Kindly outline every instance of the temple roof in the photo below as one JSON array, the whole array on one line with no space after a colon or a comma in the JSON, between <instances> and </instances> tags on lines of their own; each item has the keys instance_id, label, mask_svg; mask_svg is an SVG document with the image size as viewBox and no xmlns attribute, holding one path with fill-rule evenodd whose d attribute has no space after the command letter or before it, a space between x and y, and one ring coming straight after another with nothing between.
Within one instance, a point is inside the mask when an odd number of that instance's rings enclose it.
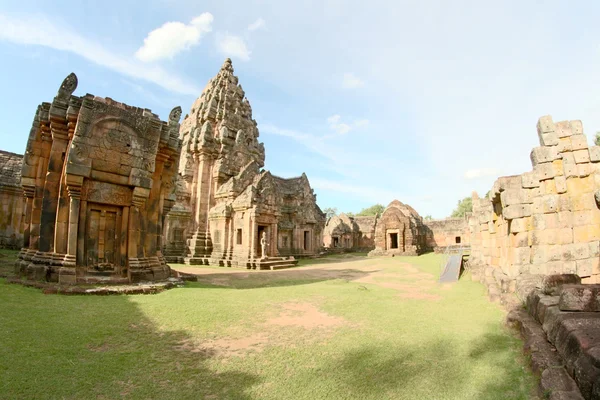
<instances>
[{"instance_id":1,"label":"temple roof","mask_svg":"<svg viewBox=\"0 0 600 400\"><path fill-rule=\"evenodd\" d=\"M21 171L23 156L18 154L13 153L0 150L0 186L6 186L21 187Z\"/></svg>"}]
</instances>

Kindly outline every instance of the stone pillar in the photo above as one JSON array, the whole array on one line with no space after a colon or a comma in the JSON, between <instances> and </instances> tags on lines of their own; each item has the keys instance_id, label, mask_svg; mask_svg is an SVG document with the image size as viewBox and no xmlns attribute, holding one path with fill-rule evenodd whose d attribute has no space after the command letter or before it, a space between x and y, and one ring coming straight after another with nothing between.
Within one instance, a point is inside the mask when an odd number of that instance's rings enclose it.
<instances>
[{"instance_id":1,"label":"stone pillar","mask_svg":"<svg viewBox=\"0 0 600 400\"><path fill-rule=\"evenodd\" d=\"M203 263L202 259L210 256L212 251L212 243L210 235L208 220L208 213L212 200L213 193L212 192L212 169L214 162L212 155L203 152L195 154L197 167L196 188L196 192L191 194L195 198L194 221L195 231L190 240L189 257L186 262L193 264Z\"/></svg>"},{"instance_id":2,"label":"stone pillar","mask_svg":"<svg viewBox=\"0 0 600 400\"><path fill-rule=\"evenodd\" d=\"M277 223L275 223L271 225L271 237L272 235L270 242L271 242L269 250L269 255L273 257L275 257L279 256L278 247L278 227Z\"/></svg>"},{"instance_id":3,"label":"stone pillar","mask_svg":"<svg viewBox=\"0 0 600 400\"><path fill-rule=\"evenodd\" d=\"M67 254L64 256L63 265L59 271L59 281L61 284L68 283L76 283L76 269L78 241L78 233L79 227L81 186L68 186L69 204L68 231L67 237L66 250Z\"/></svg>"},{"instance_id":4,"label":"stone pillar","mask_svg":"<svg viewBox=\"0 0 600 400\"><path fill-rule=\"evenodd\" d=\"M133 193L132 203L129 209L128 236L128 249L127 253L128 265L128 277L131 282L137 282L149 278L145 275L149 272L145 267L147 266L147 260L145 259L144 248L142 240L144 231L144 224L142 211L146 204L150 190L139 187L135 187Z\"/></svg>"}]
</instances>

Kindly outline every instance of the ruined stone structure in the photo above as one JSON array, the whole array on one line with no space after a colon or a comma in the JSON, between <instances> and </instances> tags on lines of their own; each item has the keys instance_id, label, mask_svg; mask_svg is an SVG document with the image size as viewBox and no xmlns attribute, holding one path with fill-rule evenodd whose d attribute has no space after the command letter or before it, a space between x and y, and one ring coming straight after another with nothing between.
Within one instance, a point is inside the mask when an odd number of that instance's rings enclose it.
<instances>
[{"instance_id":1,"label":"ruined stone structure","mask_svg":"<svg viewBox=\"0 0 600 400\"><path fill-rule=\"evenodd\" d=\"M375 249L369 253L370 256L385 255L416 255L421 254L426 251L427 247L426 242L426 231L421 216L410 206L402 203L397 200L393 200L386 208L377 222L375 230Z\"/></svg>"},{"instance_id":2,"label":"ruined stone structure","mask_svg":"<svg viewBox=\"0 0 600 400\"><path fill-rule=\"evenodd\" d=\"M358 216L352 217L342 214L331 217L326 224L323 235L323 241L324 247L330 250L361 251L365 251L374 249L374 235L378 216Z\"/></svg>"},{"instance_id":3,"label":"ruined stone structure","mask_svg":"<svg viewBox=\"0 0 600 400\"><path fill-rule=\"evenodd\" d=\"M540 145L531 151L532 171L516 176L500 177L494 184L488 198L473 197L473 216L469 221L472 247L471 264L488 267L485 272L486 276L492 275L499 286L506 291L512 291L525 279L530 276L573 273L582 277L584 283L598 282L600 278L600 212L598 206L600 183L600 146L589 146L580 121L566 121L554 123L549 115L540 119L537 126Z\"/></svg>"},{"instance_id":4,"label":"ruined stone structure","mask_svg":"<svg viewBox=\"0 0 600 400\"><path fill-rule=\"evenodd\" d=\"M434 220L424 221L426 232L426 245L428 249L432 249L436 252L442 252L449 246L470 246L470 233L468 221L470 217L470 213L463 218L449 218L438 220Z\"/></svg>"},{"instance_id":5,"label":"ruined stone structure","mask_svg":"<svg viewBox=\"0 0 600 400\"><path fill-rule=\"evenodd\" d=\"M21 167L23 156L16 154L3 151L0 151L0 248L7 248L18 249L22 247L23 243L23 217L24 205L23 192L21 186Z\"/></svg>"},{"instance_id":6,"label":"ruined stone structure","mask_svg":"<svg viewBox=\"0 0 600 400\"><path fill-rule=\"evenodd\" d=\"M174 203L171 195L181 146L178 135L181 110L178 106L172 111L168 122L163 122L149 110L133 107L104 98L87 95L80 97L72 95L77 85L77 77L72 73L65 79L52 103L42 103L37 109L28 141L22 169L22 185L25 198L25 214L24 245L17 266L17 272L31 279L55 281L67 283L103 281L128 282L165 279L169 276L170 270L161 254L163 217Z\"/></svg>"},{"instance_id":7,"label":"ruined stone structure","mask_svg":"<svg viewBox=\"0 0 600 400\"><path fill-rule=\"evenodd\" d=\"M270 268L288 266L295 262L287 256L316 254L322 246L322 232L326 218L316 203L316 197L305 174L298 178L284 179L263 170L265 155L264 145L258 141L259 133L250 104L233 70L231 60L227 59L215 78L211 79L182 122L180 133L183 145L179 167L180 180L177 185L177 204L168 216L166 238L164 251L170 261L194 264L207 264L256 268ZM260 239L264 231L267 239L267 259L261 257Z\"/></svg>"}]
</instances>

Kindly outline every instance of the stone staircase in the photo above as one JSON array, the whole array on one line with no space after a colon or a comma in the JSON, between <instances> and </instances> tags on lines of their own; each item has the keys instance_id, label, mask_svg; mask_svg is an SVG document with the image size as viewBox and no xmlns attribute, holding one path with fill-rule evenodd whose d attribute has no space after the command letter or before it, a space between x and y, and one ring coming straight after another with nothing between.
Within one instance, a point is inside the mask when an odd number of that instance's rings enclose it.
<instances>
[{"instance_id":1,"label":"stone staircase","mask_svg":"<svg viewBox=\"0 0 600 400\"><path fill-rule=\"evenodd\" d=\"M288 268L296 266L298 262L294 257L267 257L256 261L256 268L262 270L275 270Z\"/></svg>"}]
</instances>

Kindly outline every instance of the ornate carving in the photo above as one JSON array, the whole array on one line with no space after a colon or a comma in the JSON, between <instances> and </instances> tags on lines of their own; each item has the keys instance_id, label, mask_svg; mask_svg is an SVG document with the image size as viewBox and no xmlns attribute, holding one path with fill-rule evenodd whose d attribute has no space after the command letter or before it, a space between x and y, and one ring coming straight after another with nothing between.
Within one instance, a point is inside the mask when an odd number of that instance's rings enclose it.
<instances>
[{"instance_id":1,"label":"ornate carving","mask_svg":"<svg viewBox=\"0 0 600 400\"><path fill-rule=\"evenodd\" d=\"M132 190L127 187L104 182L91 181L86 180L83 186L81 197L84 200L91 202L121 206L129 206L132 201Z\"/></svg>"},{"instance_id":2,"label":"ornate carving","mask_svg":"<svg viewBox=\"0 0 600 400\"><path fill-rule=\"evenodd\" d=\"M64 80L61 85L58 91L57 97L63 99L67 99L70 97L77 87L78 81L77 77L74 73L70 73Z\"/></svg>"},{"instance_id":3,"label":"ornate carving","mask_svg":"<svg viewBox=\"0 0 600 400\"><path fill-rule=\"evenodd\" d=\"M178 107L173 108L169 115L169 122L173 124L175 124L179 123L181 116L182 112L182 108L180 106L176 106Z\"/></svg>"}]
</instances>

